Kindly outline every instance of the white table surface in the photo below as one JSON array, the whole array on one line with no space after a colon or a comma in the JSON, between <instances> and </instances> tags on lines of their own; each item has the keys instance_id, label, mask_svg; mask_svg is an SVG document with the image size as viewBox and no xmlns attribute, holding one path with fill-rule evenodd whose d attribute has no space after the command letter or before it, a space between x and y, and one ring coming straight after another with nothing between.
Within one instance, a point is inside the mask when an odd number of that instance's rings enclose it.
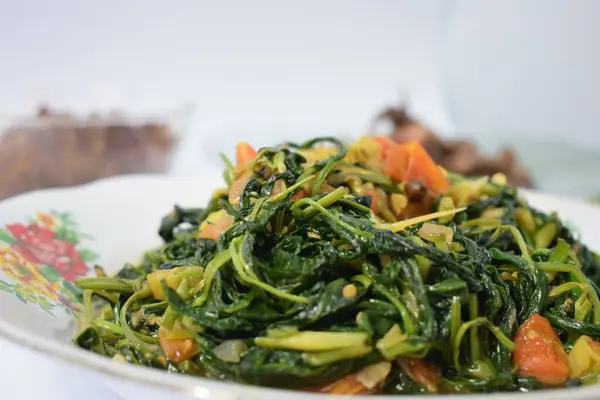
<instances>
[{"instance_id":1,"label":"white table surface","mask_svg":"<svg viewBox=\"0 0 600 400\"><path fill-rule=\"evenodd\" d=\"M122 400L116 394L102 383L99 378L69 365L61 361L56 361L0 339L0 355L2 355L2 362L0 368L0 381L3 389L0 397L13 400L30 399L59 400Z\"/></svg>"}]
</instances>

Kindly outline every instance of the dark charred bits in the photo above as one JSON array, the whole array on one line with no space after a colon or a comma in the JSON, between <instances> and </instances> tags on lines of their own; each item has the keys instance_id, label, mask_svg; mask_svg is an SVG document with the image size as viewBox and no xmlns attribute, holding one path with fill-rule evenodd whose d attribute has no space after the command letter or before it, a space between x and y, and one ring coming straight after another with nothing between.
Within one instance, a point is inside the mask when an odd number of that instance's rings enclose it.
<instances>
[{"instance_id":1,"label":"dark charred bits","mask_svg":"<svg viewBox=\"0 0 600 400\"><path fill-rule=\"evenodd\" d=\"M420 181L416 181L414 182L410 182L405 184L405 193L407 197L410 202L419 202L423 200L427 195L428 191L426 186Z\"/></svg>"}]
</instances>

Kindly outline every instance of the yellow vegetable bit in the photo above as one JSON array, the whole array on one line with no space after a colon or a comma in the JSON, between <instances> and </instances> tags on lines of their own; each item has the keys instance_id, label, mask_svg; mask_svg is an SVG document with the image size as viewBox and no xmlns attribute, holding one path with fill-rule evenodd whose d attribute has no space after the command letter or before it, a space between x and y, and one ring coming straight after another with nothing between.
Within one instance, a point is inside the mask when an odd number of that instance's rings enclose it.
<instances>
[{"instance_id":1,"label":"yellow vegetable bit","mask_svg":"<svg viewBox=\"0 0 600 400\"><path fill-rule=\"evenodd\" d=\"M581 378L591 373L600 373L600 343L594 341L589 337L584 335L579 337L572 348L568 356L572 379L576 379Z\"/></svg>"},{"instance_id":2,"label":"yellow vegetable bit","mask_svg":"<svg viewBox=\"0 0 600 400\"><path fill-rule=\"evenodd\" d=\"M418 232L419 237L425 240L432 242L436 242L437 236L443 236L447 244L450 245L453 239L453 232L452 228L442 225L435 224L431 223L424 223Z\"/></svg>"},{"instance_id":3,"label":"yellow vegetable bit","mask_svg":"<svg viewBox=\"0 0 600 400\"><path fill-rule=\"evenodd\" d=\"M342 293L345 298L352 298L356 296L357 294L357 290L356 286L352 284L347 284L343 289Z\"/></svg>"},{"instance_id":4,"label":"yellow vegetable bit","mask_svg":"<svg viewBox=\"0 0 600 400\"><path fill-rule=\"evenodd\" d=\"M400 216L408 204L408 199L405 195L396 193L395 193L390 196L390 197L392 209L394 213L398 216Z\"/></svg>"},{"instance_id":5,"label":"yellow vegetable bit","mask_svg":"<svg viewBox=\"0 0 600 400\"><path fill-rule=\"evenodd\" d=\"M536 224L534 220L533 216L530 210L518 207L515 211L515 218L517 222L526 232L530 234L534 232L536 228Z\"/></svg>"},{"instance_id":6,"label":"yellow vegetable bit","mask_svg":"<svg viewBox=\"0 0 600 400\"><path fill-rule=\"evenodd\" d=\"M310 238L318 240L321 240L321 236L315 232L309 231L305 234Z\"/></svg>"},{"instance_id":7,"label":"yellow vegetable bit","mask_svg":"<svg viewBox=\"0 0 600 400\"><path fill-rule=\"evenodd\" d=\"M504 173L495 173L491 178L491 182L497 185L502 186L506 186L508 182L507 177Z\"/></svg>"},{"instance_id":8,"label":"yellow vegetable bit","mask_svg":"<svg viewBox=\"0 0 600 400\"><path fill-rule=\"evenodd\" d=\"M378 363L367 366L357 373L356 380L369 390L373 389L382 382L384 381L391 371L392 363L385 361L383 361Z\"/></svg>"},{"instance_id":9,"label":"yellow vegetable bit","mask_svg":"<svg viewBox=\"0 0 600 400\"><path fill-rule=\"evenodd\" d=\"M213 212L203 221L196 233L196 238L208 238L213 240L217 240L220 234L232 225L234 221L234 218L228 214L226 210L218 210L220 211Z\"/></svg>"},{"instance_id":10,"label":"yellow vegetable bit","mask_svg":"<svg viewBox=\"0 0 600 400\"><path fill-rule=\"evenodd\" d=\"M352 164L358 163L373 171L381 171L381 146L375 139L364 136L359 139L359 140L349 147L348 152L345 158L346 161Z\"/></svg>"},{"instance_id":11,"label":"yellow vegetable bit","mask_svg":"<svg viewBox=\"0 0 600 400\"><path fill-rule=\"evenodd\" d=\"M483 212L481 216L484 218L497 218L499 219L503 217L505 213L505 209L501 208L490 207L483 211Z\"/></svg>"},{"instance_id":12,"label":"yellow vegetable bit","mask_svg":"<svg viewBox=\"0 0 600 400\"><path fill-rule=\"evenodd\" d=\"M306 161L306 165L310 165L314 164L319 161L327 159L338 154L339 152L337 148L332 146L320 146L315 148L309 149L303 149L298 151L298 153L305 157Z\"/></svg>"},{"instance_id":13,"label":"yellow vegetable bit","mask_svg":"<svg viewBox=\"0 0 600 400\"><path fill-rule=\"evenodd\" d=\"M536 233L534 237L535 248L548 248L558 233L558 226L554 223L550 222L542 226Z\"/></svg>"},{"instance_id":14,"label":"yellow vegetable bit","mask_svg":"<svg viewBox=\"0 0 600 400\"><path fill-rule=\"evenodd\" d=\"M383 229L392 231L397 232L405 229L411 226L424 222L447 216L454 215L461 212L466 210L466 207L462 207L456 209L444 211L440 211L416 217L393 223L383 224L377 224L374 226L378 229Z\"/></svg>"},{"instance_id":15,"label":"yellow vegetable bit","mask_svg":"<svg viewBox=\"0 0 600 400\"><path fill-rule=\"evenodd\" d=\"M453 185L448 194L454 201L457 206L464 206L477 201L482 193L483 189L488 182L488 177L483 177L475 180L465 179Z\"/></svg>"},{"instance_id":16,"label":"yellow vegetable bit","mask_svg":"<svg viewBox=\"0 0 600 400\"><path fill-rule=\"evenodd\" d=\"M165 300L165 295L162 286L162 281L165 280L168 287L176 291L185 276L193 277L196 282L192 282L191 289L194 290L198 290L199 282L202 278L203 272L203 268L198 266L181 266L183 267L178 267L168 270L158 270L147 275L148 284L155 299L160 300Z\"/></svg>"},{"instance_id":17,"label":"yellow vegetable bit","mask_svg":"<svg viewBox=\"0 0 600 400\"><path fill-rule=\"evenodd\" d=\"M403 332L398 324L394 324L384 336L377 342L375 347L381 352L385 355L386 350L391 348L406 340L407 336Z\"/></svg>"},{"instance_id":18,"label":"yellow vegetable bit","mask_svg":"<svg viewBox=\"0 0 600 400\"><path fill-rule=\"evenodd\" d=\"M440 199L438 207L438 211L446 211L451 210L456 208L454 201L451 196L444 196ZM447 216L438 218L438 222L442 224L446 224L452 221L454 215L451 215Z\"/></svg>"}]
</instances>

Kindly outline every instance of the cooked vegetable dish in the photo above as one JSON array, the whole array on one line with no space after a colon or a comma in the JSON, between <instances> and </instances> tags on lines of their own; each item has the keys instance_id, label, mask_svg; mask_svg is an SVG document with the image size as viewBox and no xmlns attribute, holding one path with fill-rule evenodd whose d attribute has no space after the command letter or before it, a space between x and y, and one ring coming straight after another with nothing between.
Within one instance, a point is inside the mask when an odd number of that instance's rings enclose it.
<instances>
[{"instance_id":1,"label":"cooked vegetable dish","mask_svg":"<svg viewBox=\"0 0 600 400\"><path fill-rule=\"evenodd\" d=\"M543 213L529 206L507 182L504 175L472 179L450 174L434 163L418 142L396 143L388 139L364 137L348 146L333 138L318 138L305 143L255 150L244 142L238 145L235 166L224 157L226 189L216 190L206 208L174 208L159 224L163 247L147 252L139 265L127 264L112 278L97 266L97 276L78 280L86 310L80 319L82 328L75 341L78 346L123 362L154 367L172 372L244 383L335 394L393 394L519 391L596 384L600 370L600 261L556 215Z\"/></svg>"}]
</instances>

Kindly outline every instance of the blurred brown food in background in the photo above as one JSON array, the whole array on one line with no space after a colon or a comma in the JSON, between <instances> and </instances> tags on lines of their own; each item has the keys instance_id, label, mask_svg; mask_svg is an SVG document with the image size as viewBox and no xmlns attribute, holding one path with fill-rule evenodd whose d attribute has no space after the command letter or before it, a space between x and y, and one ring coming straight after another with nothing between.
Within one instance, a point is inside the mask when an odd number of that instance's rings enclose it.
<instances>
[{"instance_id":1,"label":"blurred brown food in background","mask_svg":"<svg viewBox=\"0 0 600 400\"><path fill-rule=\"evenodd\" d=\"M0 168L3 172L0 181L0 200L9 197L32 190L76 185L116 175L138 173L161 173L167 170L175 140L174 136L167 125L151 122L133 123L121 117L112 116L103 118L94 114L85 119L79 119L67 114L56 113L44 107L39 109L35 117L15 124L0 134Z\"/></svg>"},{"instance_id":2,"label":"blurred brown food in background","mask_svg":"<svg viewBox=\"0 0 600 400\"><path fill-rule=\"evenodd\" d=\"M116 115L104 117L92 114L86 119L80 119L68 114L58 113L46 107L41 107L33 118L17 123L0 133L0 167L3 172L0 182L0 200L32 190L77 185L116 175L142 173L162 173L167 171L176 138L168 125L155 122L133 122ZM416 140L422 143L435 161L450 171L469 176L490 175L499 172L506 174L509 184L522 187L532 187L531 180L512 150L503 149L496 157L488 158L481 155L474 144L465 140L443 140L409 116L403 108L390 108L381 113L377 119L390 121L395 128L390 137L399 142Z\"/></svg>"},{"instance_id":3,"label":"blurred brown food in background","mask_svg":"<svg viewBox=\"0 0 600 400\"><path fill-rule=\"evenodd\" d=\"M398 142L416 140L420 142L436 162L441 165L449 171L468 176L476 176L491 175L498 172L506 174L509 184L515 186L529 188L533 185L527 172L518 160L516 155L512 150L502 149L500 153L494 157L484 157L472 142L465 140L443 140L420 123L409 117L405 109L401 108L390 108L385 110L377 117L378 122L386 120L393 124L392 139Z\"/></svg>"}]
</instances>

